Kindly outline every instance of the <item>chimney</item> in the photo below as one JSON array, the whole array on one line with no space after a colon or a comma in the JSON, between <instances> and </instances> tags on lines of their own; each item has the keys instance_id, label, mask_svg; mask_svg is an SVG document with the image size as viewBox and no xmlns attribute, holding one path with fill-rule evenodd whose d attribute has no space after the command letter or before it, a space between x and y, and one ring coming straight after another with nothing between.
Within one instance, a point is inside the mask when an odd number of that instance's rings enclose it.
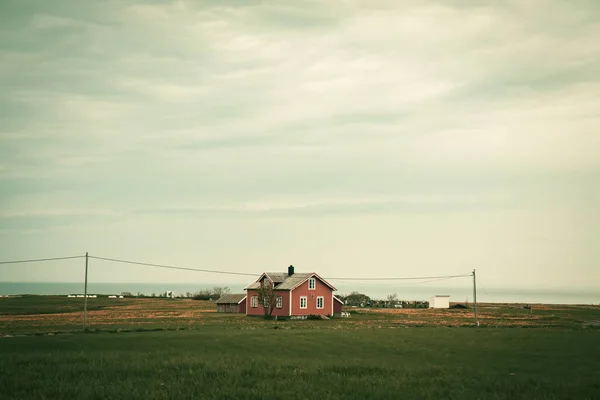
<instances>
[{"instance_id":1,"label":"chimney","mask_svg":"<svg viewBox=\"0 0 600 400\"><path fill-rule=\"evenodd\" d=\"M292 276L294 273L294 266L292 265L291 264L288 268L288 276Z\"/></svg>"}]
</instances>

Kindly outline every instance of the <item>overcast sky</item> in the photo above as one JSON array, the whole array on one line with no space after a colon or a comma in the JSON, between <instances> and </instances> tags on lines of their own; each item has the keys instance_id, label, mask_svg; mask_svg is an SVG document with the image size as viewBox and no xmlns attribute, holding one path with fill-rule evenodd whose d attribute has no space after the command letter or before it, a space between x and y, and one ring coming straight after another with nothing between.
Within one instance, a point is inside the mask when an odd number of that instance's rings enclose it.
<instances>
[{"instance_id":1,"label":"overcast sky","mask_svg":"<svg viewBox=\"0 0 600 400\"><path fill-rule=\"evenodd\" d=\"M477 267L479 280L488 287L600 289L600 7L596 0L434 1L143 1L1 0L0 5L0 260L89 254L190 267L257 273L296 265L296 271L339 277L423 276L465 273ZM195 281L228 282L228 277L116 265L93 260L94 281ZM1 281L52 281L79 280L83 264L78 260L61 263L2 266Z\"/></svg>"}]
</instances>

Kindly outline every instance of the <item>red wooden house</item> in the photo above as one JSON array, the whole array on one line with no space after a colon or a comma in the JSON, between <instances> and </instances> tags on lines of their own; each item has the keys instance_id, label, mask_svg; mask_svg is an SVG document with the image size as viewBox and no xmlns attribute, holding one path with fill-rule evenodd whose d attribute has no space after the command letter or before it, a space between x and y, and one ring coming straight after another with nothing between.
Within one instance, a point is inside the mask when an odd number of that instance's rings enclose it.
<instances>
[{"instance_id":1,"label":"red wooden house","mask_svg":"<svg viewBox=\"0 0 600 400\"><path fill-rule=\"evenodd\" d=\"M294 273L294 267L290 266L287 273L277 273L265 272L253 283L245 288L247 294L246 309L246 315L259 316L264 315L263 305L259 303L257 289L262 285L267 284L272 286L277 296L276 306L273 311L272 316L283 317L317 315L323 315L330 316L341 311L340 302L333 295L334 287L314 272L308 273Z\"/></svg>"}]
</instances>

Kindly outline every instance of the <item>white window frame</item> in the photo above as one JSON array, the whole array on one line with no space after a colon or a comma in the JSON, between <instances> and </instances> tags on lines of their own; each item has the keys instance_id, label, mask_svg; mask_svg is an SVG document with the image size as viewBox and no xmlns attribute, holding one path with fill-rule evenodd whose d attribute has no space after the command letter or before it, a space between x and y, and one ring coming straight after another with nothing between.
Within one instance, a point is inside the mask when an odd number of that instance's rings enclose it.
<instances>
[{"instance_id":1,"label":"white window frame","mask_svg":"<svg viewBox=\"0 0 600 400\"><path fill-rule=\"evenodd\" d=\"M316 278L309 278L308 282L308 286L309 290L315 290L316 288Z\"/></svg>"},{"instance_id":2,"label":"white window frame","mask_svg":"<svg viewBox=\"0 0 600 400\"><path fill-rule=\"evenodd\" d=\"M307 309L308 304L307 297L308 296L300 296L300 309ZM303 305L304 302L304 307Z\"/></svg>"},{"instance_id":3,"label":"white window frame","mask_svg":"<svg viewBox=\"0 0 600 400\"><path fill-rule=\"evenodd\" d=\"M282 308L282 298L281 296L277 296L276 303L276 308Z\"/></svg>"},{"instance_id":4,"label":"white window frame","mask_svg":"<svg viewBox=\"0 0 600 400\"><path fill-rule=\"evenodd\" d=\"M258 306L258 296L252 296L251 299L251 307L253 308L257 308Z\"/></svg>"},{"instance_id":5,"label":"white window frame","mask_svg":"<svg viewBox=\"0 0 600 400\"><path fill-rule=\"evenodd\" d=\"M317 296L316 305L317 305L316 308L319 309L324 309L324 296ZM321 306L319 306L319 301L321 301Z\"/></svg>"}]
</instances>

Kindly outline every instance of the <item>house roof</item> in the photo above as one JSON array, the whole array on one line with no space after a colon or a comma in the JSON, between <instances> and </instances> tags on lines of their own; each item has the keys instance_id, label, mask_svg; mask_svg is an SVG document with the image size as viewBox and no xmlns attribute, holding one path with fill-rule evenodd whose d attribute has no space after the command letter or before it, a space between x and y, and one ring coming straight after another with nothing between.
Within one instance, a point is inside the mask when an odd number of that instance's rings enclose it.
<instances>
[{"instance_id":1,"label":"house roof","mask_svg":"<svg viewBox=\"0 0 600 400\"><path fill-rule=\"evenodd\" d=\"M272 281L276 284L278 284L284 282L288 276L288 274L286 273L272 272L267 272L262 275L267 275L271 281Z\"/></svg>"},{"instance_id":2,"label":"house roof","mask_svg":"<svg viewBox=\"0 0 600 400\"><path fill-rule=\"evenodd\" d=\"M344 302L335 296L333 296L333 299L338 302L342 304L344 304Z\"/></svg>"},{"instance_id":3,"label":"house roof","mask_svg":"<svg viewBox=\"0 0 600 400\"><path fill-rule=\"evenodd\" d=\"M333 290L337 289L327 282L317 274L313 272L309 273L295 273L291 276L286 273L272 272L265 272L253 283L247 286L245 289L258 289L260 286L260 282L265 275L275 284L274 289L277 290L292 290L303 283L311 277L316 277Z\"/></svg>"},{"instance_id":4,"label":"house roof","mask_svg":"<svg viewBox=\"0 0 600 400\"><path fill-rule=\"evenodd\" d=\"M215 304L239 304L246 298L246 294L241 293L243 294L228 294L224 295L217 300Z\"/></svg>"}]
</instances>

